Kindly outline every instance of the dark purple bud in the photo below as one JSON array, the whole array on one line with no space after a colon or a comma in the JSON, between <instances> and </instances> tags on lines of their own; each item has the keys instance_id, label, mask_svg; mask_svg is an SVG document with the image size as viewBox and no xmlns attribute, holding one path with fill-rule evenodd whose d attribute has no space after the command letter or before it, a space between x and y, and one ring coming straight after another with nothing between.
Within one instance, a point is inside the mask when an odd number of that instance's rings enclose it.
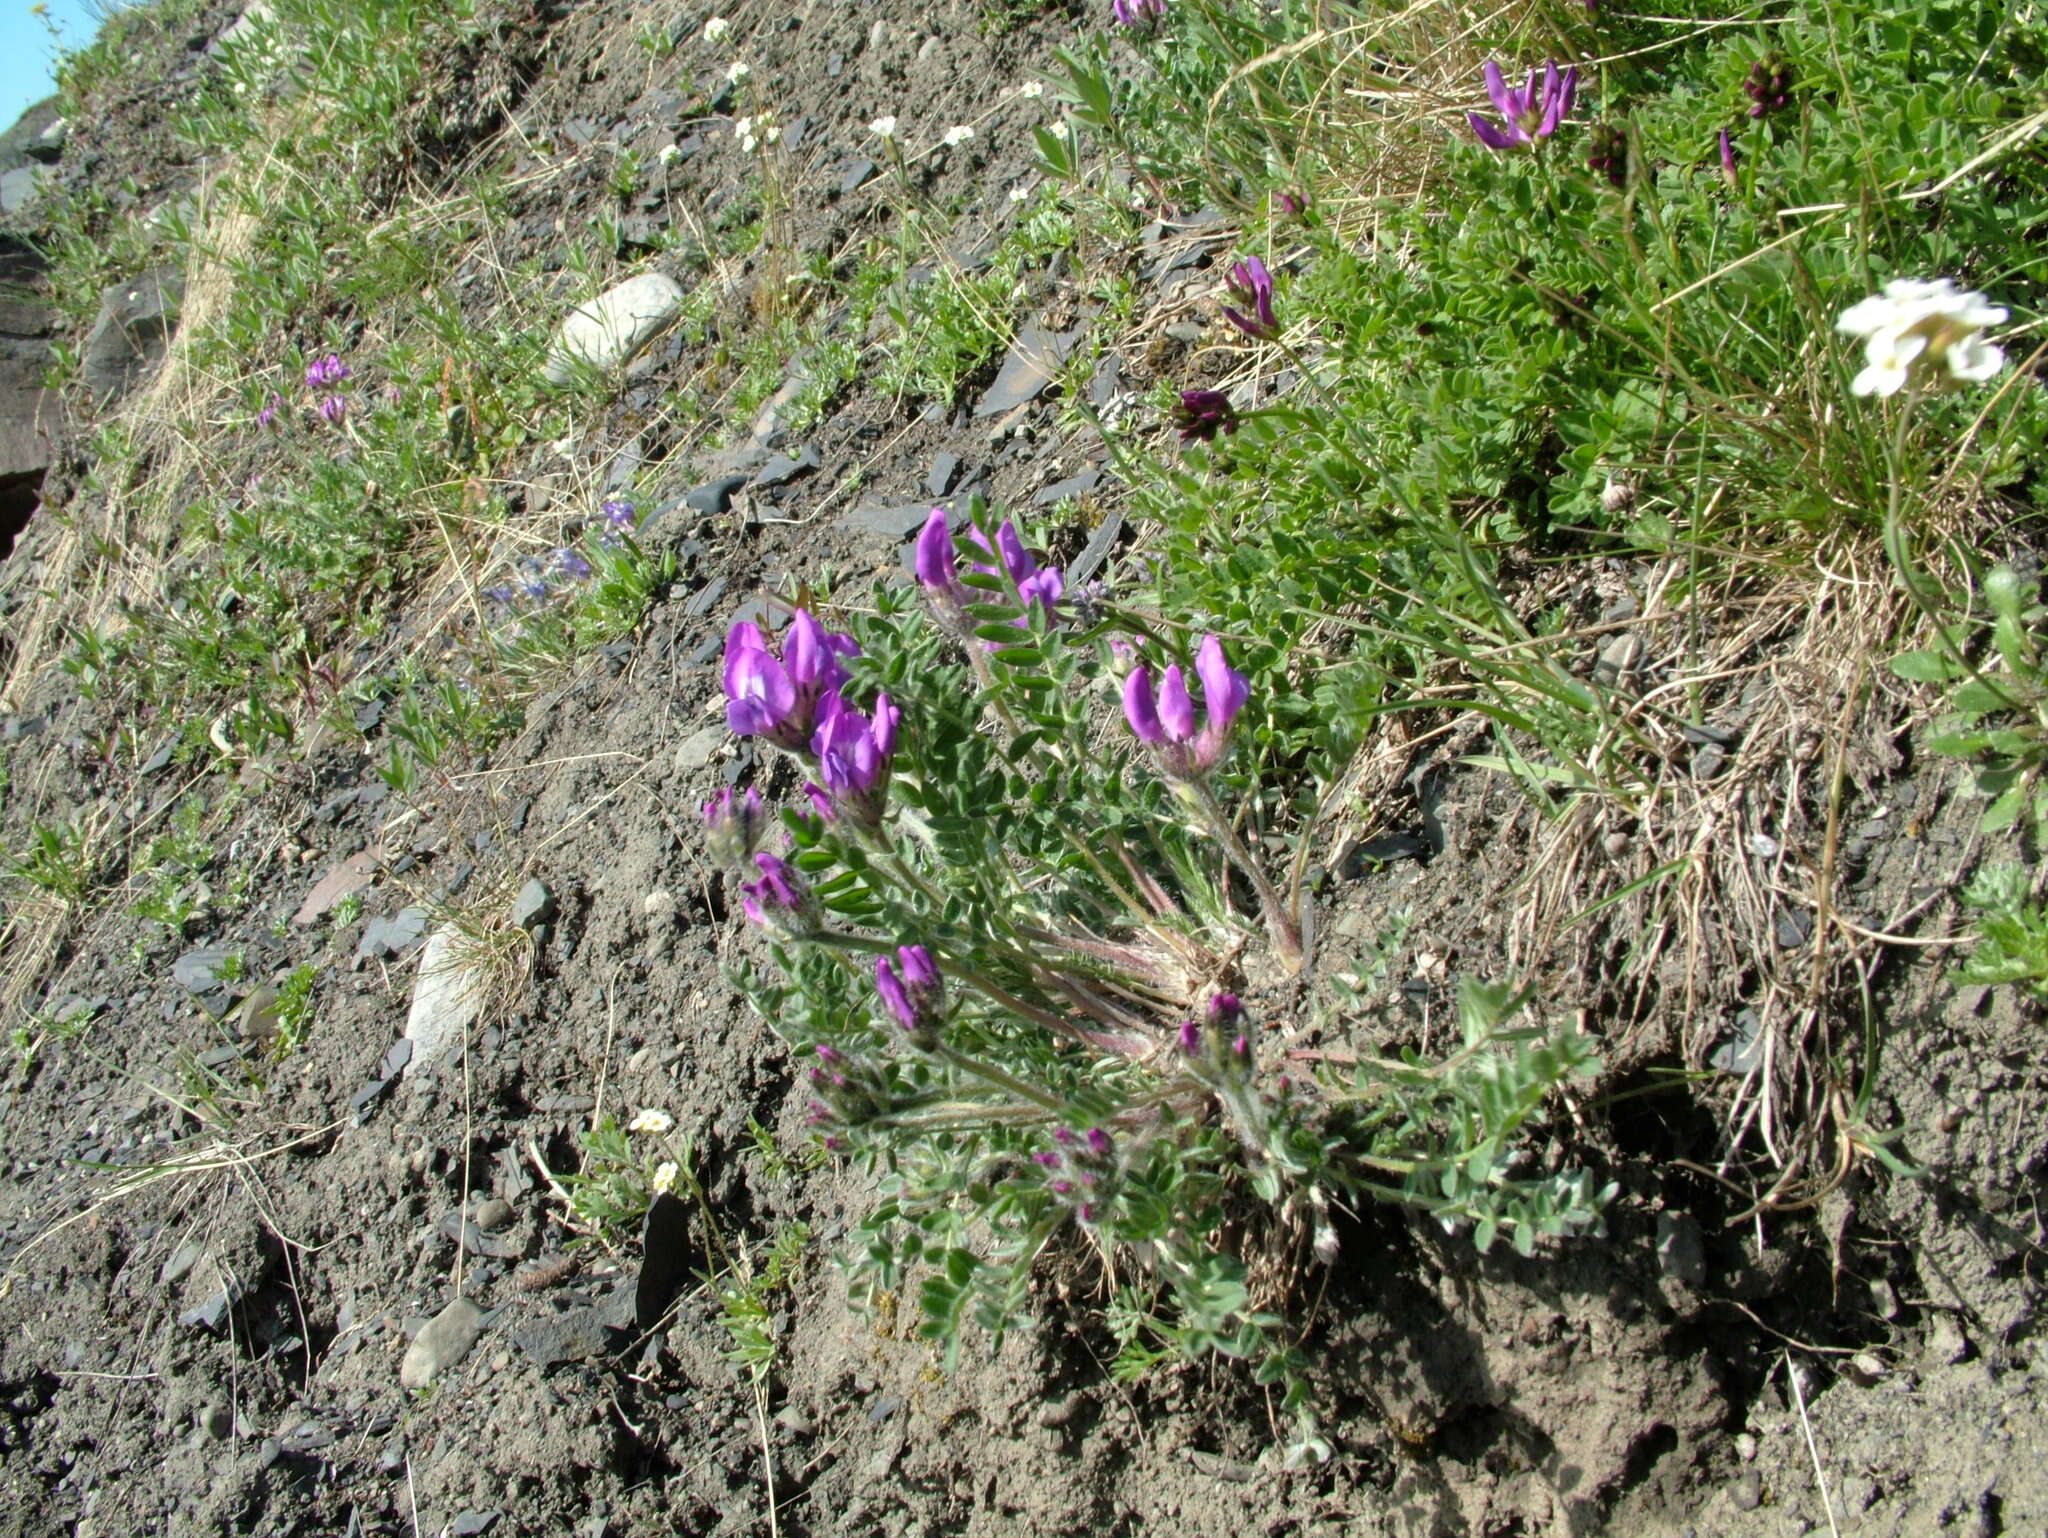
<instances>
[{"instance_id":1,"label":"dark purple bud","mask_svg":"<svg viewBox=\"0 0 2048 1538\"><path fill-rule=\"evenodd\" d=\"M1739 187L1740 179L1738 168L1738 157L1730 132L1724 128L1719 133L1719 145L1721 170L1724 180L1732 187Z\"/></svg>"},{"instance_id":2,"label":"dark purple bud","mask_svg":"<svg viewBox=\"0 0 2048 1538\"><path fill-rule=\"evenodd\" d=\"M1107 1158L1110 1154L1113 1146L1110 1136L1105 1130L1098 1127L1090 1129L1086 1135L1087 1146L1090 1152L1099 1158Z\"/></svg>"},{"instance_id":3,"label":"dark purple bud","mask_svg":"<svg viewBox=\"0 0 2048 1538\"><path fill-rule=\"evenodd\" d=\"M1624 129L1612 124L1599 124L1592 129L1589 141L1588 169L1604 178L1617 190L1625 189L1627 182L1627 143Z\"/></svg>"},{"instance_id":4,"label":"dark purple bud","mask_svg":"<svg viewBox=\"0 0 2048 1538\"><path fill-rule=\"evenodd\" d=\"M951 536L946 511L941 507L934 506L915 543L914 568L917 581L928 590L958 595L960 588L957 572L957 552Z\"/></svg>"},{"instance_id":5,"label":"dark purple bud","mask_svg":"<svg viewBox=\"0 0 2048 1538\"><path fill-rule=\"evenodd\" d=\"M1201 1030L1193 1019L1182 1021L1178 1029L1177 1036L1178 1045L1184 1055L1191 1057L1199 1055L1201 1044Z\"/></svg>"},{"instance_id":6,"label":"dark purple bud","mask_svg":"<svg viewBox=\"0 0 2048 1538\"><path fill-rule=\"evenodd\" d=\"M330 394L321 401L318 408L319 415L332 426L339 428L344 424L348 410L347 397L337 394Z\"/></svg>"},{"instance_id":7,"label":"dark purple bud","mask_svg":"<svg viewBox=\"0 0 2048 1538\"><path fill-rule=\"evenodd\" d=\"M850 707L837 693L827 696L821 706L818 725L811 744L832 809L860 827L879 827L884 809L893 748L901 713L885 693L877 696L873 719Z\"/></svg>"},{"instance_id":8,"label":"dark purple bud","mask_svg":"<svg viewBox=\"0 0 2048 1538\"><path fill-rule=\"evenodd\" d=\"M749 920L794 938L803 938L816 928L815 905L807 886L795 868L773 854L763 851L754 855L754 862L761 875L759 880L741 885L743 911Z\"/></svg>"}]
</instances>

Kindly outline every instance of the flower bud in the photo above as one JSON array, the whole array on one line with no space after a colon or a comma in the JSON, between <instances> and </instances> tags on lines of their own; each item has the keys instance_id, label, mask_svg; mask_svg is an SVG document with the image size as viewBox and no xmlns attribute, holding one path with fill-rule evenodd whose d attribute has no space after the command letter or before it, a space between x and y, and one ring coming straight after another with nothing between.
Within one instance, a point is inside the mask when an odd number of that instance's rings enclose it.
<instances>
[{"instance_id":1,"label":"flower bud","mask_svg":"<svg viewBox=\"0 0 2048 1538\"><path fill-rule=\"evenodd\" d=\"M743 865L754 853L765 825L765 815L758 789L749 787L743 800L736 797L734 789L728 786L720 795L703 804L702 811L708 845L713 856L722 866Z\"/></svg>"},{"instance_id":2,"label":"flower bud","mask_svg":"<svg viewBox=\"0 0 2048 1538\"><path fill-rule=\"evenodd\" d=\"M888 957L877 957L875 972L876 987L886 1008L902 1028L911 1044L920 1050L929 1051L938 1047L944 1012L944 994L942 978L928 951L918 944L898 948L895 968Z\"/></svg>"}]
</instances>

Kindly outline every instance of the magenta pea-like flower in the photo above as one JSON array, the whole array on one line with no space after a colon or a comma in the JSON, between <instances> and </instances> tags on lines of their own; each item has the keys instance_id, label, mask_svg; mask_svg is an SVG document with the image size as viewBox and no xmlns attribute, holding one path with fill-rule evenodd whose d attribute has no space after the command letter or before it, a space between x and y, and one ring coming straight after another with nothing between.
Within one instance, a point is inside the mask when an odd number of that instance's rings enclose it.
<instances>
[{"instance_id":1,"label":"magenta pea-like flower","mask_svg":"<svg viewBox=\"0 0 2048 1538\"><path fill-rule=\"evenodd\" d=\"M872 719L849 705L835 692L822 701L811 746L823 782L822 794L814 793L812 799L828 817L843 817L855 825L871 829L879 825L884 808L894 744L902 713L884 693L877 696Z\"/></svg>"},{"instance_id":2,"label":"magenta pea-like flower","mask_svg":"<svg viewBox=\"0 0 2048 1538\"><path fill-rule=\"evenodd\" d=\"M322 390L327 389L351 377L352 372L336 353L331 352L309 363L305 373L306 386L311 390Z\"/></svg>"},{"instance_id":3,"label":"magenta pea-like flower","mask_svg":"<svg viewBox=\"0 0 2048 1538\"><path fill-rule=\"evenodd\" d=\"M1532 67L1526 87L1518 91L1507 86L1497 62L1488 61L1482 70L1487 93L1505 121L1499 125L1475 113L1467 114L1471 128L1483 144L1498 151L1529 145L1554 133L1571 110L1575 97L1577 73L1575 64L1560 72L1554 62L1546 62L1541 77Z\"/></svg>"},{"instance_id":4,"label":"magenta pea-like flower","mask_svg":"<svg viewBox=\"0 0 2048 1538\"><path fill-rule=\"evenodd\" d=\"M339 394L330 394L322 399L318 407L319 414L329 425L339 428L345 423L348 410L347 398Z\"/></svg>"},{"instance_id":5,"label":"magenta pea-like flower","mask_svg":"<svg viewBox=\"0 0 2048 1538\"><path fill-rule=\"evenodd\" d=\"M1148 26L1163 18L1166 10L1166 0L1112 0L1111 7L1114 23L1124 26Z\"/></svg>"},{"instance_id":6,"label":"magenta pea-like flower","mask_svg":"<svg viewBox=\"0 0 2048 1538\"><path fill-rule=\"evenodd\" d=\"M256 415L259 427L267 431L280 431L280 413L284 404L282 396L272 391L265 404Z\"/></svg>"},{"instance_id":7,"label":"magenta pea-like flower","mask_svg":"<svg viewBox=\"0 0 2048 1538\"><path fill-rule=\"evenodd\" d=\"M936 595L942 594L958 600L963 590L959 581L957 551L951 536L946 509L934 505L915 543L913 567L918 583Z\"/></svg>"},{"instance_id":8,"label":"magenta pea-like flower","mask_svg":"<svg viewBox=\"0 0 2048 1538\"><path fill-rule=\"evenodd\" d=\"M1225 287L1230 296L1249 309L1249 314L1233 306L1223 306L1221 312L1232 325L1253 340L1276 340L1282 334L1273 305L1273 286L1270 272L1258 257L1253 256L1234 263L1226 274Z\"/></svg>"},{"instance_id":9,"label":"magenta pea-like flower","mask_svg":"<svg viewBox=\"0 0 2048 1538\"><path fill-rule=\"evenodd\" d=\"M762 851L755 854L754 862L761 875L756 881L741 884L742 910L751 922L795 938L804 937L816 929L816 905L807 885L793 866L772 853Z\"/></svg>"},{"instance_id":10,"label":"magenta pea-like flower","mask_svg":"<svg viewBox=\"0 0 2048 1538\"><path fill-rule=\"evenodd\" d=\"M1223 391L1204 389L1190 389L1179 392L1179 402L1173 416L1182 443L1213 441L1218 431L1231 435L1239 427L1239 418L1227 395Z\"/></svg>"},{"instance_id":11,"label":"magenta pea-like flower","mask_svg":"<svg viewBox=\"0 0 2048 1538\"><path fill-rule=\"evenodd\" d=\"M1013 520L1005 519L997 531L994 549L990 549L985 536L977 529L970 536L984 553L1000 560L1003 569L1017 586L1020 597L1027 606L1036 603L1042 605L1049 618L1056 614L1056 604L1063 594L1063 575L1057 567L1041 567L1035 555L1025 547ZM994 575L996 567L976 562L975 570L985 575Z\"/></svg>"},{"instance_id":12,"label":"magenta pea-like flower","mask_svg":"<svg viewBox=\"0 0 2048 1538\"><path fill-rule=\"evenodd\" d=\"M839 658L860 654L852 637L829 632L807 611L798 609L786 633L780 659L770 652L760 628L748 620L735 623L727 634L723 677L728 725L738 736L759 735L790 751L799 753L809 746L818 722L823 699L835 696L846 675Z\"/></svg>"},{"instance_id":13,"label":"magenta pea-like flower","mask_svg":"<svg viewBox=\"0 0 2048 1538\"><path fill-rule=\"evenodd\" d=\"M875 970L876 989L891 1016L899 1023L912 1045L927 1052L937 1046L944 1008L943 979L928 951L921 944L898 947L894 966L886 955L877 958Z\"/></svg>"},{"instance_id":14,"label":"magenta pea-like flower","mask_svg":"<svg viewBox=\"0 0 2048 1538\"><path fill-rule=\"evenodd\" d=\"M1719 147L1722 176L1731 187L1739 186L1738 157L1730 132L1724 128L1719 132Z\"/></svg>"},{"instance_id":15,"label":"magenta pea-like flower","mask_svg":"<svg viewBox=\"0 0 2048 1538\"><path fill-rule=\"evenodd\" d=\"M1196 672L1202 686L1203 712L1198 714L1179 663L1168 666L1156 690L1148 667L1136 667L1126 680L1123 698L1124 715L1133 733L1153 750L1163 772L1173 779L1192 781L1205 776L1222 757L1232 722L1249 698L1249 681L1227 664L1219 638L1206 634L1197 652Z\"/></svg>"},{"instance_id":16,"label":"magenta pea-like flower","mask_svg":"<svg viewBox=\"0 0 2048 1538\"><path fill-rule=\"evenodd\" d=\"M716 797L704 803L702 809L707 842L715 859L726 866L741 866L754 854L765 826L766 815L758 789L750 787L743 798L738 797L733 788L727 787Z\"/></svg>"},{"instance_id":17,"label":"magenta pea-like flower","mask_svg":"<svg viewBox=\"0 0 2048 1538\"><path fill-rule=\"evenodd\" d=\"M1110 1197L1115 1172L1113 1141L1108 1132L1098 1126L1082 1134L1060 1126L1052 1134L1055 1147L1032 1155L1045 1174L1047 1189L1084 1224L1097 1222L1104 1202Z\"/></svg>"}]
</instances>

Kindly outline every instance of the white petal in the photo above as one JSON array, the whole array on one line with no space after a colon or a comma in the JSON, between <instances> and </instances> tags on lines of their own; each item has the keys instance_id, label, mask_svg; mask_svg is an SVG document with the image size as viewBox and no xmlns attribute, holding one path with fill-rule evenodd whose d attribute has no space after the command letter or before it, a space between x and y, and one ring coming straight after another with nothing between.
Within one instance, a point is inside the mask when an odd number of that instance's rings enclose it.
<instances>
[{"instance_id":1,"label":"white petal","mask_svg":"<svg viewBox=\"0 0 2048 1538\"><path fill-rule=\"evenodd\" d=\"M1853 335L1867 335L1893 323L1898 307L1889 299L1879 296L1872 296L1852 306L1839 317L1836 323L1836 330Z\"/></svg>"},{"instance_id":2,"label":"white petal","mask_svg":"<svg viewBox=\"0 0 2048 1538\"><path fill-rule=\"evenodd\" d=\"M1925 335L1903 330L1895 326L1881 329L1870 336L1866 344L1866 359L1870 367L1903 372L1928 347Z\"/></svg>"},{"instance_id":3,"label":"white petal","mask_svg":"<svg viewBox=\"0 0 2048 1538\"><path fill-rule=\"evenodd\" d=\"M1975 382L1989 379L2002 369L2005 359L2001 348L1983 341L1981 337L1974 334L1949 347L1947 361L1950 372L1957 379Z\"/></svg>"},{"instance_id":4,"label":"white petal","mask_svg":"<svg viewBox=\"0 0 2048 1538\"><path fill-rule=\"evenodd\" d=\"M1865 396L1874 394L1888 396L1896 393L1906 383L1907 373L1903 367L1893 368L1873 364L1859 372L1850 385L1852 395Z\"/></svg>"},{"instance_id":5,"label":"white petal","mask_svg":"<svg viewBox=\"0 0 2048 1538\"><path fill-rule=\"evenodd\" d=\"M1946 278L1928 279L1891 279L1884 284L1884 295L1891 299L1907 303L1917 303L1938 299L1948 299L1955 294L1953 282Z\"/></svg>"}]
</instances>

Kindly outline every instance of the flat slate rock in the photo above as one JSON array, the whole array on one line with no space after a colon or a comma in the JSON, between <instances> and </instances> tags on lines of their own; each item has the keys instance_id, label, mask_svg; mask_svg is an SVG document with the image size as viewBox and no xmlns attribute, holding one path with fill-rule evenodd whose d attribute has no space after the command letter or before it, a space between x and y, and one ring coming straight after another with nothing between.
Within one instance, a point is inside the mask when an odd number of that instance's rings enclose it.
<instances>
[{"instance_id":1,"label":"flat slate rock","mask_svg":"<svg viewBox=\"0 0 2048 1538\"><path fill-rule=\"evenodd\" d=\"M508 1331L513 1344L542 1368L566 1362L582 1362L609 1354L618 1328L609 1311L596 1307L583 1307L520 1324Z\"/></svg>"},{"instance_id":2,"label":"flat slate rock","mask_svg":"<svg viewBox=\"0 0 2048 1538\"><path fill-rule=\"evenodd\" d=\"M933 505L928 500L889 507L871 505L856 508L844 514L837 520L839 527L849 532L891 539L901 539L913 533L922 526L929 516Z\"/></svg>"},{"instance_id":3,"label":"flat slate rock","mask_svg":"<svg viewBox=\"0 0 2048 1538\"><path fill-rule=\"evenodd\" d=\"M311 924L326 916L343 898L364 888L374 878L379 858L378 851L366 849L329 868L307 895L292 918L291 924L302 927Z\"/></svg>"},{"instance_id":4,"label":"flat slate rock","mask_svg":"<svg viewBox=\"0 0 2048 1538\"><path fill-rule=\"evenodd\" d=\"M564 386L576 376L579 366L607 371L627 362L677 317L684 303L684 291L671 277L655 271L636 275L573 311L560 327L545 366L545 377L551 385Z\"/></svg>"},{"instance_id":5,"label":"flat slate rock","mask_svg":"<svg viewBox=\"0 0 2048 1538\"><path fill-rule=\"evenodd\" d=\"M426 909L410 905L387 918L381 917L370 921L360 939L356 954L367 959L382 960L394 958L423 939L428 919Z\"/></svg>"},{"instance_id":6,"label":"flat slate rock","mask_svg":"<svg viewBox=\"0 0 2048 1538\"><path fill-rule=\"evenodd\" d=\"M173 962L172 974L175 981L191 993L200 994L211 992L221 984L230 953L223 949L208 947L188 951Z\"/></svg>"},{"instance_id":7,"label":"flat slate rock","mask_svg":"<svg viewBox=\"0 0 2048 1538\"><path fill-rule=\"evenodd\" d=\"M457 934L445 927L426 940L405 1033L414 1057L424 1068L433 1068L459 1048L464 1035L482 1009L481 979L457 959Z\"/></svg>"},{"instance_id":8,"label":"flat slate rock","mask_svg":"<svg viewBox=\"0 0 2048 1538\"><path fill-rule=\"evenodd\" d=\"M767 461L755 475L753 484L764 489L774 489L788 484L816 471L822 462L815 446L805 446L796 457L777 454Z\"/></svg>"},{"instance_id":9,"label":"flat slate rock","mask_svg":"<svg viewBox=\"0 0 2048 1538\"><path fill-rule=\"evenodd\" d=\"M427 1387L442 1373L459 1363L472 1348L481 1330L484 1311L467 1297L458 1297L420 1329L406 1351L399 1370L399 1380L402 1387L415 1390Z\"/></svg>"},{"instance_id":10,"label":"flat slate rock","mask_svg":"<svg viewBox=\"0 0 2048 1538\"><path fill-rule=\"evenodd\" d=\"M728 511L734 495L748 484L749 476L745 474L732 474L706 482L686 493L682 500L687 507L705 516L718 516Z\"/></svg>"},{"instance_id":11,"label":"flat slate rock","mask_svg":"<svg viewBox=\"0 0 2048 1538\"><path fill-rule=\"evenodd\" d=\"M973 416L983 418L1004 414L1036 399L1054 379L1086 328L1056 333L1035 319L1027 322L1019 333L996 378L974 409Z\"/></svg>"},{"instance_id":12,"label":"flat slate rock","mask_svg":"<svg viewBox=\"0 0 2048 1538\"><path fill-rule=\"evenodd\" d=\"M1102 471L1097 467L1090 466L1070 477L1042 488L1034 494L1033 505L1042 507L1054 505L1064 500L1081 496L1094 489L1102 480Z\"/></svg>"}]
</instances>

